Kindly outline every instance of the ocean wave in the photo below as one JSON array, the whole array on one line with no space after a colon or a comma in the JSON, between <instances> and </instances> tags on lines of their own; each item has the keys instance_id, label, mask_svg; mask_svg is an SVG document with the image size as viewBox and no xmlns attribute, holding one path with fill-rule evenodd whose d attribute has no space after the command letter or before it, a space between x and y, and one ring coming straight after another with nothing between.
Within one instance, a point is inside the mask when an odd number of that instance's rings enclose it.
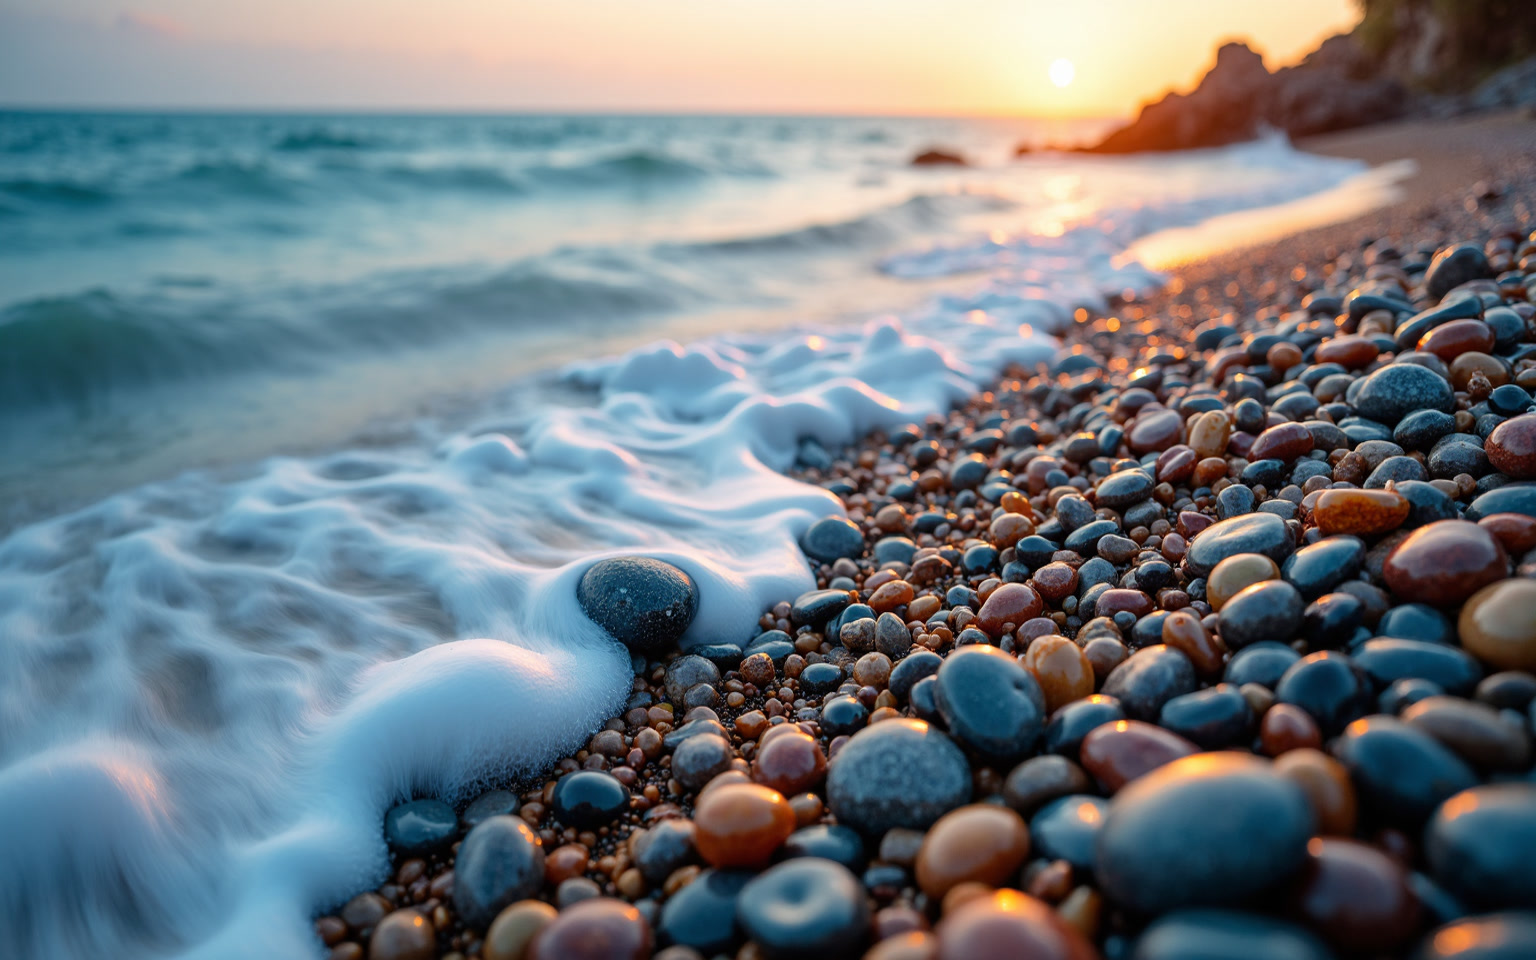
<instances>
[{"instance_id":1,"label":"ocean wave","mask_svg":"<svg viewBox=\"0 0 1536 960\"><path fill-rule=\"evenodd\" d=\"M172 179L172 184L205 188L239 199L258 199L266 201L293 199L299 186L297 181L277 171L269 164L259 161L251 162L235 160L210 160L193 163L179 170Z\"/></svg>"},{"instance_id":2,"label":"ocean wave","mask_svg":"<svg viewBox=\"0 0 1536 960\"><path fill-rule=\"evenodd\" d=\"M125 295L104 290L18 302L0 311L0 409L17 410L63 404L89 410L139 388L252 370L305 370L363 352L426 345L454 335L511 331L555 324L595 329L699 302L703 295L675 278L647 270L642 264L596 265L580 254L541 258L485 274L456 270L418 271L371 278L341 287L288 289L255 308L245 296L219 289Z\"/></svg>"},{"instance_id":3,"label":"ocean wave","mask_svg":"<svg viewBox=\"0 0 1536 960\"><path fill-rule=\"evenodd\" d=\"M527 170L529 176L555 184L578 186L666 185L689 183L707 178L710 174L704 167L666 153L642 150L628 152L585 162L562 165L537 165Z\"/></svg>"},{"instance_id":4,"label":"ocean wave","mask_svg":"<svg viewBox=\"0 0 1536 960\"><path fill-rule=\"evenodd\" d=\"M352 151L373 149L380 145L376 140L345 132L336 131L324 127L290 132L277 139L273 146L275 150L287 152L326 151Z\"/></svg>"},{"instance_id":5,"label":"ocean wave","mask_svg":"<svg viewBox=\"0 0 1536 960\"><path fill-rule=\"evenodd\" d=\"M111 202L114 198L114 192L102 185L65 177L50 178L17 177L0 180L0 194L26 202L68 207L95 207Z\"/></svg>"},{"instance_id":6,"label":"ocean wave","mask_svg":"<svg viewBox=\"0 0 1536 960\"><path fill-rule=\"evenodd\" d=\"M396 166L383 169L381 174L389 180L416 188L445 191L461 191L470 193L522 195L528 192L527 184L497 168L488 166L462 165L439 167Z\"/></svg>"},{"instance_id":7,"label":"ocean wave","mask_svg":"<svg viewBox=\"0 0 1536 960\"><path fill-rule=\"evenodd\" d=\"M774 254L809 252L829 248L874 248L907 238L916 233L942 228L958 217L979 213L1005 211L1016 207L1016 202L997 194L960 192L936 194L920 193L874 211L840 221L821 223L774 233L722 239L678 246L680 250L702 254Z\"/></svg>"}]
</instances>

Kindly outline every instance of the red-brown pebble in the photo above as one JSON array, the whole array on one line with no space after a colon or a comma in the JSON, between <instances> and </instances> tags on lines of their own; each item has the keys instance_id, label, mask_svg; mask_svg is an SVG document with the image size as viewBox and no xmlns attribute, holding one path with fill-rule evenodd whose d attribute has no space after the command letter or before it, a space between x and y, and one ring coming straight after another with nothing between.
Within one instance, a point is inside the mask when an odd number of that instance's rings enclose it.
<instances>
[{"instance_id":1,"label":"red-brown pebble","mask_svg":"<svg viewBox=\"0 0 1536 960\"><path fill-rule=\"evenodd\" d=\"M1075 591L1078 578L1077 571L1067 563L1058 561L1047 564L1035 572L1031 581L1032 585L1045 600L1056 603Z\"/></svg>"},{"instance_id":2,"label":"red-brown pebble","mask_svg":"<svg viewBox=\"0 0 1536 960\"><path fill-rule=\"evenodd\" d=\"M529 952L529 960L645 960L651 956L652 940L650 928L635 906L616 899L599 897L579 902L565 909L535 936Z\"/></svg>"},{"instance_id":3,"label":"red-brown pebble","mask_svg":"<svg viewBox=\"0 0 1536 960\"><path fill-rule=\"evenodd\" d=\"M909 604L914 599L914 590L911 584L903 580L894 580L881 585L870 597L868 604L875 612L880 613L892 611L899 607Z\"/></svg>"},{"instance_id":4,"label":"red-brown pebble","mask_svg":"<svg viewBox=\"0 0 1536 960\"><path fill-rule=\"evenodd\" d=\"M435 930L431 920L415 909L402 909L388 914L375 927L369 942L368 960L430 960L436 955Z\"/></svg>"},{"instance_id":5,"label":"red-brown pebble","mask_svg":"<svg viewBox=\"0 0 1536 960\"><path fill-rule=\"evenodd\" d=\"M945 917L937 928L938 960L983 960L987 958L1017 958L1026 960L1098 960L1098 954L1081 933L1068 924L1044 902L1015 890L1005 889L974 899Z\"/></svg>"},{"instance_id":6,"label":"red-brown pebble","mask_svg":"<svg viewBox=\"0 0 1536 960\"><path fill-rule=\"evenodd\" d=\"M1314 354L1314 363L1337 363L1348 369L1360 369L1370 364L1377 356L1379 352L1375 344L1366 337L1350 335L1327 339L1318 346Z\"/></svg>"},{"instance_id":7,"label":"red-brown pebble","mask_svg":"<svg viewBox=\"0 0 1536 960\"><path fill-rule=\"evenodd\" d=\"M930 898L942 898L950 889L963 882L977 882L996 887L1011 878L1029 853L1028 830L1022 818L1010 808L988 804L975 804L951 811L938 819L928 830L917 855L915 876L920 887Z\"/></svg>"},{"instance_id":8,"label":"red-brown pebble","mask_svg":"<svg viewBox=\"0 0 1536 960\"><path fill-rule=\"evenodd\" d=\"M1319 530L1326 535L1345 533L1360 536L1371 536L1395 530L1407 519L1410 507L1407 499L1395 491L1367 489L1332 489L1321 492L1312 509L1311 515Z\"/></svg>"},{"instance_id":9,"label":"red-brown pebble","mask_svg":"<svg viewBox=\"0 0 1536 960\"><path fill-rule=\"evenodd\" d=\"M1518 557L1536 548L1536 517L1515 513L1499 513L1484 517L1477 523L1494 536L1509 555Z\"/></svg>"},{"instance_id":10,"label":"red-brown pebble","mask_svg":"<svg viewBox=\"0 0 1536 960\"><path fill-rule=\"evenodd\" d=\"M796 816L781 793L756 783L730 783L710 790L700 796L695 809L696 845L699 853L715 867L756 866L766 862L796 827Z\"/></svg>"},{"instance_id":11,"label":"red-brown pebble","mask_svg":"<svg viewBox=\"0 0 1536 960\"><path fill-rule=\"evenodd\" d=\"M1490 532L1474 523L1461 520L1444 520L1429 524L1414 531L1388 555L1383 567L1383 578L1398 598L1441 606L1459 604L1481 588L1508 575L1508 561L1503 549Z\"/></svg>"},{"instance_id":12,"label":"red-brown pebble","mask_svg":"<svg viewBox=\"0 0 1536 960\"><path fill-rule=\"evenodd\" d=\"M791 796L810 789L820 783L826 774L827 760L820 744L816 739L800 731L794 731L784 735L776 735L762 741L752 766L752 779L786 796Z\"/></svg>"},{"instance_id":13,"label":"red-brown pebble","mask_svg":"<svg viewBox=\"0 0 1536 960\"><path fill-rule=\"evenodd\" d=\"M1256 438L1251 451L1251 460L1271 459L1291 462L1312 450L1313 440L1311 433L1303 424L1293 422L1280 424L1265 430Z\"/></svg>"},{"instance_id":14,"label":"red-brown pebble","mask_svg":"<svg viewBox=\"0 0 1536 960\"><path fill-rule=\"evenodd\" d=\"M1195 744L1169 730L1136 720L1122 720L1100 726L1090 731L1083 741L1081 749L1081 764L1111 792L1117 791L1128 783L1166 764L1200 751Z\"/></svg>"},{"instance_id":15,"label":"red-brown pebble","mask_svg":"<svg viewBox=\"0 0 1536 960\"><path fill-rule=\"evenodd\" d=\"M1491 353L1495 345L1495 335L1487 325L1476 319L1462 319L1448 322L1429 331L1420 338L1416 348L1421 352L1431 353L1450 364L1458 355L1470 351Z\"/></svg>"},{"instance_id":16,"label":"red-brown pebble","mask_svg":"<svg viewBox=\"0 0 1536 960\"><path fill-rule=\"evenodd\" d=\"M1097 601L1095 609L1097 616L1110 617L1121 611L1128 611L1138 619L1151 613L1156 608L1151 598L1144 591L1122 588L1113 588L1102 593Z\"/></svg>"},{"instance_id":17,"label":"red-brown pebble","mask_svg":"<svg viewBox=\"0 0 1536 960\"><path fill-rule=\"evenodd\" d=\"M1004 583L995 589L987 598L977 615L976 626L994 637L1001 637L1006 624L1020 625L1040 614L1043 604L1038 594L1028 585L1020 583Z\"/></svg>"},{"instance_id":18,"label":"red-brown pebble","mask_svg":"<svg viewBox=\"0 0 1536 960\"><path fill-rule=\"evenodd\" d=\"M1127 436L1126 440L1132 451L1139 455L1155 451L1160 452L1180 441L1184 423L1177 412L1158 406L1148 405L1139 412Z\"/></svg>"},{"instance_id":19,"label":"red-brown pebble","mask_svg":"<svg viewBox=\"0 0 1536 960\"><path fill-rule=\"evenodd\" d=\"M1162 639L1165 645L1179 650L1187 655L1198 673L1206 677L1215 676L1222 671L1224 664L1224 649L1219 640L1206 630L1198 617L1184 610L1180 610L1170 614L1163 622Z\"/></svg>"},{"instance_id":20,"label":"red-brown pebble","mask_svg":"<svg viewBox=\"0 0 1536 960\"><path fill-rule=\"evenodd\" d=\"M1536 479L1536 414L1524 414L1506 420L1494 429L1485 442L1485 450L1490 464L1499 471L1517 480Z\"/></svg>"},{"instance_id":21,"label":"red-brown pebble","mask_svg":"<svg viewBox=\"0 0 1536 960\"><path fill-rule=\"evenodd\" d=\"M1316 818L1317 832L1327 835L1349 836L1354 833L1357 821L1358 805L1356 791L1347 771L1341 763L1314 747L1301 747L1281 754L1273 763L1273 772L1296 783L1307 796Z\"/></svg>"},{"instance_id":22,"label":"red-brown pebble","mask_svg":"<svg viewBox=\"0 0 1536 960\"><path fill-rule=\"evenodd\" d=\"M1293 704L1277 703L1266 711L1260 725L1260 741L1263 752L1274 758L1288 751L1304 748L1318 748L1321 744L1321 734L1316 722L1308 713Z\"/></svg>"},{"instance_id":23,"label":"red-brown pebble","mask_svg":"<svg viewBox=\"0 0 1536 960\"><path fill-rule=\"evenodd\" d=\"M1405 868L1379 850L1352 840L1316 837L1308 842L1308 855L1295 884L1291 904L1299 918L1334 945L1352 954L1379 954L1395 951L1418 934L1422 907L1416 895L1410 890Z\"/></svg>"}]
</instances>

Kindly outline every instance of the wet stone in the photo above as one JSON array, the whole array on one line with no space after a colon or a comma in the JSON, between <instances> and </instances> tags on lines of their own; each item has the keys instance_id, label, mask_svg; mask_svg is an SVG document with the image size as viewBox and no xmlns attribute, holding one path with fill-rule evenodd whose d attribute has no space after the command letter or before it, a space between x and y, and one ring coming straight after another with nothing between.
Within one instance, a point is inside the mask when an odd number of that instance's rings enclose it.
<instances>
[{"instance_id":1,"label":"wet stone","mask_svg":"<svg viewBox=\"0 0 1536 960\"><path fill-rule=\"evenodd\" d=\"M583 770L568 774L557 781L553 796L552 811L562 824L585 830L608 825L629 810L629 790L612 775L601 771Z\"/></svg>"},{"instance_id":2,"label":"wet stone","mask_svg":"<svg viewBox=\"0 0 1536 960\"><path fill-rule=\"evenodd\" d=\"M1330 651L1311 653L1288 668L1275 689L1277 701L1298 706L1314 719L1325 736L1336 736L1345 726L1366 714L1374 704L1374 694L1369 680L1347 655Z\"/></svg>"},{"instance_id":3,"label":"wet stone","mask_svg":"<svg viewBox=\"0 0 1536 960\"><path fill-rule=\"evenodd\" d=\"M793 859L771 868L748 882L737 899L736 916L742 929L769 960L796 960L803 957L851 957L865 939L871 913L862 883L844 866L822 858Z\"/></svg>"},{"instance_id":4,"label":"wet stone","mask_svg":"<svg viewBox=\"0 0 1536 960\"><path fill-rule=\"evenodd\" d=\"M1110 806L1109 800L1081 793L1058 798L1047 803L1030 820L1029 835L1034 854L1053 860L1066 860L1077 870L1089 874L1094 867L1096 838Z\"/></svg>"},{"instance_id":5,"label":"wet stone","mask_svg":"<svg viewBox=\"0 0 1536 960\"><path fill-rule=\"evenodd\" d=\"M720 680L720 669L712 662L702 657L689 654L677 658L668 665L665 677L665 687L668 699L675 704L681 704L687 691L699 683L714 684Z\"/></svg>"},{"instance_id":6,"label":"wet stone","mask_svg":"<svg viewBox=\"0 0 1536 960\"><path fill-rule=\"evenodd\" d=\"M1428 735L1395 718L1379 715L1366 718L1350 725L1333 749L1336 757L1348 770L1358 792L1362 808L1380 821L1415 830L1432 815L1439 805L1454 794L1477 784L1472 771L1459 757Z\"/></svg>"},{"instance_id":7,"label":"wet stone","mask_svg":"<svg viewBox=\"0 0 1536 960\"><path fill-rule=\"evenodd\" d=\"M1426 937L1416 960L1526 960L1536 954L1536 919L1525 913L1512 912L1458 920L1441 927Z\"/></svg>"},{"instance_id":8,"label":"wet stone","mask_svg":"<svg viewBox=\"0 0 1536 960\"><path fill-rule=\"evenodd\" d=\"M1381 636L1445 644L1452 641L1452 626L1450 621L1436 609L1424 604L1410 603L1394 607L1382 616L1377 626L1377 633Z\"/></svg>"},{"instance_id":9,"label":"wet stone","mask_svg":"<svg viewBox=\"0 0 1536 960\"><path fill-rule=\"evenodd\" d=\"M730 768L734 753L728 741L715 735L705 735L690 738L678 746L672 757L672 775L687 788L695 791L719 774Z\"/></svg>"},{"instance_id":10,"label":"wet stone","mask_svg":"<svg viewBox=\"0 0 1536 960\"><path fill-rule=\"evenodd\" d=\"M937 928L937 954L934 960L970 960L989 957L1016 957L1034 960L1097 960L1097 953L1082 935L1065 921L1062 915L1040 900L1015 890L1003 889L975 898L945 917Z\"/></svg>"},{"instance_id":11,"label":"wet stone","mask_svg":"<svg viewBox=\"0 0 1536 960\"><path fill-rule=\"evenodd\" d=\"M1488 259L1480 245L1468 242L1451 245L1438 251L1425 272L1423 282L1426 290L1432 298L1442 298L1453 289L1469 281L1490 276L1490 267Z\"/></svg>"},{"instance_id":12,"label":"wet stone","mask_svg":"<svg viewBox=\"0 0 1536 960\"><path fill-rule=\"evenodd\" d=\"M446 848L457 834L459 821L452 807L436 799L420 799L393 807L386 814L384 822L385 838L392 850L403 859L423 857Z\"/></svg>"},{"instance_id":13,"label":"wet stone","mask_svg":"<svg viewBox=\"0 0 1536 960\"><path fill-rule=\"evenodd\" d=\"M1309 843L1307 860L1300 872L1291 895L1292 909L1307 925L1344 950L1372 955L1394 951L1406 945L1418 933L1421 911L1419 900L1409 887L1407 873L1400 864L1376 848L1351 840L1321 837Z\"/></svg>"},{"instance_id":14,"label":"wet stone","mask_svg":"<svg viewBox=\"0 0 1536 960\"><path fill-rule=\"evenodd\" d=\"M1518 482L1508 484L1481 494L1467 508L1465 514L1467 520L1478 521L1487 516L1500 513L1517 513L1536 518L1536 482Z\"/></svg>"},{"instance_id":15,"label":"wet stone","mask_svg":"<svg viewBox=\"0 0 1536 960\"><path fill-rule=\"evenodd\" d=\"M1266 556L1252 553L1240 553L1228 557L1218 563L1208 577L1206 584L1206 598L1214 610L1218 611L1235 595L1253 584L1279 578L1281 571L1275 561Z\"/></svg>"},{"instance_id":16,"label":"wet stone","mask_svg":"<svg viewBox=\"0 0 1536 960\"><path fill-rule=\"evenodd\" d=\"M1074 761L1059 755L1041 755L1025 761L1014 768L1004 781L1003 797L1008 806L1028 818L1051 800L1071 794L1088 792L1093 786L1086 772Z\"/></svg>"},{"instance_id":17,"label":"wet stone","mask_svg":"<svg viewBox=\"0 0 1536 960\"><path fill-rule=\"evenodd\" d=\"M1038 682L1015 658L988 646L973 646L958 650L945 659L937 674L936 704L952 736L967 747L991 759L1012 760L1025 756L1033 749L1043 731L1046 715L1046 700Z\"/></svg>"},{"instance_id":18,"label":"wet stone","mask_svg":"<svg viewBox=\"0 0 1536 960\"><path fill-rule=\"evenodd\" d=\"M461 827L467 831L492 816L516 814L521 806L516 795L506 790L490 790L480 795L468 805L459 817Z\"/></svg>"},{"instance_id":19,"label":"wet stone","mask_svg":"<svg viewBox=\"0 0 1536 960\"><path fill-rule=\"evenodd\" d=\"M694 949L707 956L732 951L741 939L736 920L738 900L742 890L755 874L742 870L706 870L690 883L666 900L661 909L656 930L658 941L663 945L683 945Z\"/></svg>"},{"instance_id":20,"label":"wet stone","mask_svg":"<svg viewBox=\"0 0 1536 960\"><path fill-rule=\"evenodd\" d=\"M1011 623L1016 627L1040 615L1043 605L1039 595L1030 587L1021 583L1005 583L995 589L983 604L977 615L976 626L994 637L1000 637L1006 624Z\"/></svg>"},{"instance_id":21,"label":"wet stone","mask_svg":"<svg viewBox=\"0 0 1536 960\"><path fill-rule=\"evenodd\" d=\"M670 564L644 557L621 557L599 561L586 571L577 586L577 598L586 615L615 638L637 653L655 654L674 646L691 623L698 609L699 598L696 585L687 573Z\"/></svg>"},{"instance_id":22,"label":"wet stone","mask_svg":"<svg viewBox=\"0 0 1536 960\"><path fill-rule=\"evenodd\" d=\"M964 755L947 736L919 720L893 719L874 724L852 736L830 761L827 779L827 801L838 821L868 836L877 836L894 827L924 829L945 812L969 801L971 794L971 773Z\"/></svg>"},{"instance_id":23,"label":"wet stone","mask_svg":"<svg viewBox=\"0 0 1536 960\"><path fill-rule=\"evenodd\" d=\"M645 960L651 956L652 938L650 928L635 906L613 898L597 897L568 906L534 938L527 960Z\"/></svg>"},{"instance_id":24,"label":"wet stone","mask_svg":"<svg viewBox=\"0 0 1536 960\"><path fill-rule=\"evenodd\" d=\"M830 563L841 558L857 558L864 553L864 539L862 531L854 524L842 517L826 517L812 524L800 540L801 549L811 558L826 563Z\"/></svg>"},{"instance_id":25,"label":"wet stone","mask_svg":"<svg viewBox=\"0 0 1536 960\"><path fill-rule=\"evenodd\" d=\"M1222 559L1242 553L1255 553L1263 555L1276 562L1283 560L1293 545L1292 536L1284 521L1270 514L1256 513L1219 522L1202 531L1190 542L1185 562L1196 576L1207 576Z\"/></svg>"},{"instance_id":26,"label":"wet stone","mask_svg":"<svg viewBox=\"0 0 1536 960\"><path fill-rule=\"evenodd\" d=\"M1141 649L1111 671L1101 688L1101 692L1118 700L1127 717L1148 722L1155 721L1165 703L1177 696L1191 692L1199 687L1194 665L1184 653L1163 644Z\"/></svg>"},{"instance_id":27,"label":"wet stone","mask_svg":"<svg viewBox=\"0 0 1536 960\"><path fill-rule=\"evenodd\" d=\"M412 909L402 909L390 913L375 927L369 942L369 960L430 960L435 956L436 938L432 922L419 911Z\"/></svg>"},{"instance_id":28,"label":"wet stone","mask_svg":"<svg viewBox=\"0 0 1536 960\"><path fill-rule=\"evenodd\" d=\"M1304 607L1302 596L1295 586L1282 580L1271 580L1251 585L1226 602L1220 613L1220 635L1226 647L1234 651L1259 642L1290 642L1300 631Z\"/></svg>"},{"instance_id":29,"label":"wet stone","mask_svg":"<svg viewBox=\"0 0 1536 960\"><path fill-rule=\"evenodd\" d=\"M1331 489L1323 492L1312 507L1311 515L1319 530L1325 535L1348 534L1359 536L1375 536L1397 529L1408 516L1409 506L1407 500L1395 491L1356 489Z\"/></svg>"},{"instance_id":30,"label":"wet stone","mask_svg":"<svg viewBox=\"0 0 1536 960\"><path fill-rule=\"evenodd\" d=\"M912 688L919 680L936 674L943 661L938 655L926 650L919 650L906 656L892 668L887 687L900 703L908 699Z\"/></svg>"},{"instance_id":31,"label":"wet stone","mask_svg":"<svg viewBox=\"0 0 1536 960\"><path fill-rule=\"evenodd\" d=\"M784 797L776 791L755 783L731 783L711 788L698 799L694 814L696 847L705 860L717 868L757 866L766 862L795 829L796 819Z\"/></svg>"},{"instance_id":32,"label":"wet stone","mask_svg":"<svg viewBox=\"0 0 1536 960\"><path fill-rule=\"evenodd\" d=\"M1488 586L1474 594L1462 608L1457 622L1462 645L1470 652L1493 666L1505 669L1536 670L1536 591L1536 582L1528 579L1510 579Z\"/></svg>"},{"instance_id":33,"label":"wet stone","mask_svg":"<svg viewBox=\"0 0 1536 960\"><path fill-rule=\"evenodd\" d=\"M1398 423L1394 431L1393 440L1407 450L1429 451L1438 440L1456 431L1455 419L1451 414L1438 410L1418 410L1407 415Z\"/></svg>"},{"instance_id":34,"label":"wet stone","mask_svg":"<svg viewBox=\"0 0 1536 960\"><path fill-rule=\"evenodd\" d=\"M700 862L695 843L695 826L692 820L671 819L661 821L640 835L634 847L634 863L648 882L658 886L671 874L682 867Z\"/></svg>"},{"instance_id":35,"label":"wet stone","mask_svg":"<svg viewBox=\"0 0 1536 960\"><path fill-rule=\"evenodd\" d=\"M1273 918L1245 912L1209 909L1179 910L1150 925L1137 941L1131 960L1334 960L1334 953L1311 933L1297 926Z\"/></svg>"},{"instance_id":36,"label":"wet stone","mask_svg":"<svg viewBox=\"0 0 1536 960\"><path fill-rule=\"evenodd\" d=\"M1223 676L1224 681L1239 687L1245 684L1254 683L1273 690L1289 667L1300 660L1301 656L1288 645L1277 643L1258 643L1234 654L1227 664Z\"/></svg>"},{"instance_id":37,"label":"wet stone","mask_svg":"<svg viewBox=\"0 0 1536 960\"><path fill-rule=\"evenodd\" d=\"M1380 369L1362 379L1352 402L1361 417L1392 427L1414 410L1433 409L1448 413L1455 412L1455 401L1450 384L1430 370L1416 364L1396 363Z\"/></svg>"},{"instance_id":38,"label":"wet stone","mask_svg":"<svg viewBox=\"0 0 1536 960\"><path fill-rule=\"evenodd\" d=\"M1429 696L1415 703L1401 713L1403 721L1435 738L1477 769L1488 771L1522 771L1530 766L1532 755L1531 736L1524 725L1510 720L1488 705L1450 696Z\"/></svg>"},{"instance_id":39,"label":"wet stone","mask_svg":"<svg viewBox=\"0 0 1536 960\"><path fill-rule=\"evenodd\" d=\"M1154 483L1151 477L1144 471L1138 469L1121 471L1113 474L1100 483L1096 490L1096 501L1099 506L1119 510L1148 499L1151 495Z\"/></svg>"},{"instance_id":40,"label":"wet stone","mask_svg":"<svg viewBox=\"0 0 1536 960\"><path fill-rule=\"evenodd\" d=\"M1483 675L1482 667L1471 656L1454 646L1409 639L1374 638L1361 645L1352 655L1355 663L1379 689L1401 679L1421 679L1431 681L1447 692L1457 696L1470 696Z\"/></svg>"},{"instance_id":41,"label":"wet stone","mask_svg":"<svg viewBox=\"0 0 1536 960\"><path fill-rule=\"evenodd\" d=\"M828 589L810 591L799 596L792 604L790 617L793 624L819 627L841 614L850 605L851 597L849 591Z\"/></svg>"},{"instance_id":42,"label":"wet stone","mask_svg":"<svg viewBox=\"0 0 1536 960\"><path fill-rule=\"evenodd\" d=\"M1365 604L1355 596L1345 593L1324 594L1306 607L1302 615L1301 636L1312 650L1344 648L1355 636L1357 631L1362 628L1365 616Z\"/></svg>"},{"instance_id":43,"label":"wet stone","mask_svg":"<svg viewBox=\"0 0 1536 960\"><path fill-rule=\"evenodd\" d=\"M866 865L864 840L857 832L848 827L834 824L817 824L794 831L785 842L779 853L783 858L814 857L833 861L855 872L861 872Z\"/></svg>"},{"instance_id":44,"label":"wet stone","mask_svg":"<svg viewBox=\"0 0 1536 960\"><path fill-rule=\"evenodd\" d=\"M1237 687L1227 684L1220 684L1213 687L1176 697L1163 706L1158 722L1159 726L1179 735L1207 751L1247 745L1255 734L1256 720L1252 709Z\"/></svg>"},{"instance_id":45,"label":"wet stone","mask_svg":"<svg viewBox=\"0 0 1536 960\"><path fill-rule=\"evenodd\" d=\"M485 929L501 910L514 902L534 897L543 886L545 871L545 855L538 838L522 819L511 816L495 816L486 820L469 832L458 849L454 867L453 898L455 909L466 925L473 929Z\"/></svg>"},{"instance_id":46,"label":"wet stone","mask_svg":"<svg viewBox=\"0 0 1536 960\"><path fill-rule=\"evenodd\" d=\"M1095 694L1064 705L1053 713L1045 731L1043 749L1049 753L1071 758L1078 758L1083 740L1091 730L1101 725L1125 719L1125 714L1116 698L1099 694Z\"/></svg>"},{"instance_id":47,"label":"wet stone","mask_svg":"<svg viewBox=\"0 0 1536 960\"><path fill-rule=\"evenodd\" d=\"M1126 720L1100 726L1086 735L1081 750L1082 766L1097 779L1108 792L1114 793L1129 783L1168 763L1197 752L1199 747L1182 736L1154 725L1134 720Z\"/></svg>"},{"instance_id":48,"label":"wet stone","mask_svg":"<svg viewBox=\"0 0 1536 960\"><path fill-rule=\"evenodd\" d=\"M1436 880L1456 896L1478 909L1536 909L1536 858L1530 854L1536 847L1536 785L1529 783L1508 783L1479 786L1450 797L1436 812L1425 833L1425 853Z\"/></svg>"},{"instance_id":49,"label":"wet stone","mask_svg":"<svg viewBox=\"0 0 1536 960\"><path fill-rule=\"evenodd\" d=\"M1137 780L1116 796L1098 837L1096 874L1105 893L1114 901L1142 913L1157 914L1184 907L1237 905L1292 877L1305 862L1307 842L1314 828L1314 815L1302 789L1274 773L1267 762L1231 751L1196 755L1172 762Z\"/></svg>"},{"instance_id":50,"label":"wet stone","mask_svg":"<svg viewBox=\"0 0 1536 960\"><path fill-rule=\"evenodd\" d=\"M1508 575L1508 566L1505 552L1492 535L1476 524L1457 520L1448 520L1430 524L1414 531L1388 555L1383 570L1384 579L1395 594L1402 598L1439 606L1459 604L1479 589Z\"/></svg>"},{"instance_id":51,"label":"wet stone","mask_svg":"<svg viewBox=\"0 0 1536 960\"><path fill-rule=\"evenodd\" d=\"M1010 808L989 804L976 804L962 807L945 814L928 829L916 858L915 875L919 886L930 898L940 899L958 884L970 882L999 886L1015 875L1030 850L1030 836L1023 819Z\"/></svg>"},{"instance_id":52,"label":"wet stone","mask_svg":"<svg viewBox=\"0 0 1536 960\"><path fill-rule=\"evenodd\" d=\"M1485 449L1489 462L1495 469L1516 480L1536 480L1536 414L1524 414L1507 420L1494 429L1487 439Z\"/></svg>"}]
</instances>

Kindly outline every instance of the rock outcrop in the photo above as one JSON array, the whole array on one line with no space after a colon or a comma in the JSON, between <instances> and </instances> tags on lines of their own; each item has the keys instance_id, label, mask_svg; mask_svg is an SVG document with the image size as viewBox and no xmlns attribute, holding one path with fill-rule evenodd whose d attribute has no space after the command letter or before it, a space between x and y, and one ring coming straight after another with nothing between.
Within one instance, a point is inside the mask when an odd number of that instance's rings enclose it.
<instances>
[{"instance_id":1,"label":"rock outcrop","mask_svg":"<svg viewBox=\"0 0 1536 960\"><path fill-rule=\"evenodd\" d=\"M1172 93L1144 107L1135 122L1113 132L1086 152L1119 153L1174 150L1218 146L1250 139L1271 128L1296 137L1317 134L1394 118L1403 114L1409 102L1405 89L1394 81L1373 75L1367 59L1349 36L1332 37L1302 63L1270 73L1260 55L1242 43L1228 43L1217 50L1216 63L1190 94Z\"/></svg>"}]
</instances>

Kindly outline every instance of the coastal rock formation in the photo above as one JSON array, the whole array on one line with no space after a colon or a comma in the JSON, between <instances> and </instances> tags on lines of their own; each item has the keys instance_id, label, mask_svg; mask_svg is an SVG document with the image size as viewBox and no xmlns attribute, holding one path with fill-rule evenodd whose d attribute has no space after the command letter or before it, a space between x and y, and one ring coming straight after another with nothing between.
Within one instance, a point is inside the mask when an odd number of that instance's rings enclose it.
<instances>
[{"instance_id":1,"label":"coastal rock formation","mask_svg":"<svg viewBox=\"0 0 1536 960\"><path fill-rule=\"evenodd\" d=\"M1331 37L1302 63L1270 73L1259 54L1243 43L1228 43L1217 50L1216 63L1190 94L1170 93L1161 100L1145 106L1136 121L1112 133L1086 152L1125 153L1218 146L1251 139L1272 128L1296 137L1324 133L1397 117L1405 111L1408 101L1406 90L1394 80L1372 75L1369 61L1350 36Z\"/></svg>"}]
</instances>

